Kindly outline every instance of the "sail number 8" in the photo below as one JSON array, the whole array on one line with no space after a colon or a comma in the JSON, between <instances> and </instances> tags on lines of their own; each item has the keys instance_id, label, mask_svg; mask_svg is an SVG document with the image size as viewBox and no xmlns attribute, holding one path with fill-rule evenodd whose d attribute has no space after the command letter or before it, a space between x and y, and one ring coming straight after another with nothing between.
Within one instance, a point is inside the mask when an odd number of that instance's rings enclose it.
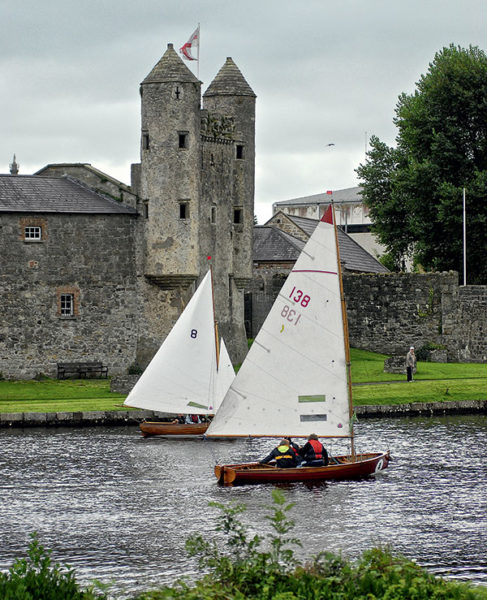
<instances>
[{"instance_id":1,"label":"sail number 8","mask_svg":"<svg viewBox=\"0 0 487 600\"><path fill-rule=\"evenodd\" d=\"M295 288L294 286L289 296L293 301L299 304L304 307L308 306L310 300L310 296L306 294L304 294L300 289L296 290L296 286Z\"/></svg>"}]
</instances>

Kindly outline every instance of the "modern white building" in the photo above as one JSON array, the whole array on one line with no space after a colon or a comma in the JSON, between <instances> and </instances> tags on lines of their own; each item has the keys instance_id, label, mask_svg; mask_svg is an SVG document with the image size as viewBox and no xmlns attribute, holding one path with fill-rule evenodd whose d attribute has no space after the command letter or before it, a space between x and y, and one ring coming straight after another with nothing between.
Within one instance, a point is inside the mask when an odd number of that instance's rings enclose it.
<instances>
[{"instance_id":1,"label":"modern white building","mask_svg":"<svg viewBox=\"0 0 487 600\"><path fill-rule=\"evenodd\" d=\"M359 244L373 256L377 258L384 253L384 247L379 244L370 230L371 222L368 209L363 202L359 186L340 190L332 190L322 193L273 203L273 216L280 211L293 216L315 219L320 219L332 200L335 205L337 224Z\"/></svg>"}]
</instances>

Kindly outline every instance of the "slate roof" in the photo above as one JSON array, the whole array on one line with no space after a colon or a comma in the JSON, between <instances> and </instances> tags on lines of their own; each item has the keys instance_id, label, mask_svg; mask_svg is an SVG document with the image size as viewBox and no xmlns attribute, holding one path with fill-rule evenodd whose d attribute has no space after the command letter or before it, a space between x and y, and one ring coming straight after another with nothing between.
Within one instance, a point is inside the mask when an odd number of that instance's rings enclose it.
<instances>
[{"instance_id":1,"label":"slate roof","mask_svg":"<svg viewBox=\"0 0 487 600\"><path fill-rule=\"evenodd\" d=\"M82 168L86 170L91 172L102 179L107 180L112 183L118 187L126 190L131 193L134 193L129 186L110 175L92 166L91 163L49 163L34 173L34 175L39 175L53 167L59 169L64 167L69 168L77 167Z\"/></svg>"},{"instance_id":2,"label":"slate roof","mask_svg":"<svg viewBox=\"0 0 487 600\"><path fill-rule=\"evenodd\" d=\"M176 82L185 83L190 82L197 83L201 83L188 67L184 63L173 48L173 44L169 43L166 51L162 57L143 81L142 84L151 83L157 83Z\"/></svg>"},{"instance_id":3,"label":"slate roof","mask_svg":"<svg viewBox=\"0 0 487 600\"><path fill-rule=\"evenodd\" d=\"M389 272L389 270L352 238L340 228L338 228L338 239L341 264L345 270L355 272L369 272L374 273ZM301 217L297 217L283 213L281 216L290 220L310 237L319 222L317 219L313 219ZM254 240L254 261L272 261L289 260L290 252L283 247L276 244L268 254L273 258L257 258L255 251L256 248ZM300 248L304 247L304 242L292 236L281 231L287 241L291 239L301 244ZM273 228L278 229L277 225L263 225L264 229ZM254 237L258 228L254 227ZM269 222L273 222L271 217Z\"/></svg>"},{"instance_id":4,"label":"slate roof","mask_svg":"<svg viewBox=\"0 0 487 600\"><path fill-rule=\"evenodd\" d=\"M353 187L340 190L336 190L332 191L332 194L323 193L281 201L273 203L273 206L279 207L288 205L329 204L332 199L336 204L349 203L363 203L360 187Z\"/></svg>"},{"instance_id":5,"label":"slate roof","mask_svg":"<svg viewBox=\"0 0 487 600\"><path fill-rule=\"evenodd\" d=\"M303 241L296 238L273 226L267 226L254 226L253 253L253 260L256 262L276 262L289 261L294 262L298 257L305 244Z\"/></svg>"},{"instance_id":6,"label":"slate roof","mask_svg":"<svg viewBox=\"0 0 487 600\"><path fill-rule=\"evenodd\" d=\"M136 210L94 191L77 181L69 177L49 177L30 175L0 175L0 212L14 212L71 213L98 214L137 214Z\"/></svg>"},{"instance_id":7,"label":"slate roof","mask_svg":"<svg viewBox=\"0 0 487 600\"><path fill-rule=\"evenodd\" d=\"M227 57L226 62L215 77L204 94L203 97L228 95L235 96L249 96L256 97L256 95L231 57Z\"/></svg>"}]
</instances>

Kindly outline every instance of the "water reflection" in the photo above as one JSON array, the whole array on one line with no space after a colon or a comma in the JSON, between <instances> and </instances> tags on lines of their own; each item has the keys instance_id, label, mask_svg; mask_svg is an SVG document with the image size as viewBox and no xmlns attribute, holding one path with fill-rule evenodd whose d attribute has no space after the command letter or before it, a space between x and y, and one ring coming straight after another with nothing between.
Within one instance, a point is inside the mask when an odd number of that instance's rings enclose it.
<instances>
[{"instance_id":1,"label":"water reflection","mask_svg":"<svg viewBox=\"0 0 487 600\"><path fill-rule=\"evenodd\" d=\"M1 430L0 482L3 500L0 509L1 569L9 568L14 559L24 554L32 531L37 530L42 543L53 550L53 558L74 566L83 582L115 580L115 589L130 591L152 587L195 572L195 563L187 557L183 541L193 532L213 532L218 511L207 507L210 500L226 503L232 498L247 505L246 520L254 531L261 533L268 522L263 519L271 502L271 485L225 488L217 485L212 473L213 463L256 459L265 455L273 444L272 440L217 441L142 439L135 428L120 428ZM487 439L487 416L365 420L357 426L357 451L391 449L395 461L380 476L356 482L332 482L312 485L296 484L280 486L289 501L296 503L291 516L296 520L295 534L304 542L303 557L323 550L340 551L352 558L373 545L390 544L398 552L418 561L435 573L487 583L487 500L485 488L487 469L484 455ZM344 449L337 443L331 449L337 453Z\"/></svg>"}]
</instances>

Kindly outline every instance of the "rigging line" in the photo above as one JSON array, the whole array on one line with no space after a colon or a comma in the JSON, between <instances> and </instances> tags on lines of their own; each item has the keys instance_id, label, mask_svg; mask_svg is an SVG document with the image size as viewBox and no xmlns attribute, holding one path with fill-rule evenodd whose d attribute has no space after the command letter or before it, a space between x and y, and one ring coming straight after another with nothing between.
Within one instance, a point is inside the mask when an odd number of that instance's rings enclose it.
<instances>
[{"instance_id":1,"label":"rigging line","mask_svg":"<svg viewBox=\"0 0 487 600\"><path fill-rule=\"evenodd\" d=\"M220 463L221 462L219 458L218 458L213 445L208 442L213 442L214 440L208 438L204 433L202 442L203 441L209 449L211 457L214 462L215 465Z\"/></svg>"}]
</instances>

